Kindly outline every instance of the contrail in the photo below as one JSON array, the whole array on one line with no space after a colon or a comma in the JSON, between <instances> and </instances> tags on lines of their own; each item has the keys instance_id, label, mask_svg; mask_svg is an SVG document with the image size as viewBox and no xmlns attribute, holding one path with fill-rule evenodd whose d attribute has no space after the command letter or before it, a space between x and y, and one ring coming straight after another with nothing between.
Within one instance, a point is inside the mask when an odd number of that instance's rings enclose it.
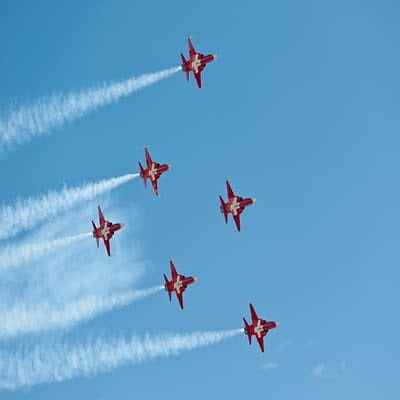
<instances>
[{"instance_id":1,"label":"contrail","mask_svg":"<svg viewBox=\"0 0 400 400\"><path fill-rule=\"evenodd\" d=\"M69 188L65 187L60 191L50 191L46 194L38 197L31 197L24 200L18 200L14 206L3 206L0 210L0 239L12 237L20 232L31 228L37 224L50 218L84 201L90 200L99 195L114 189L126 183L139 176L139 174L127 174L127 175L85 184L81 186Z\"/></svg>"},{"instance_id":2,"label":"contrail","mask_svg":"<svg viewBox=\"0 0 400 400\"><path fill-rule=\"evenodd\" d=\"M54 95L27 106L21 106L17 109L9 112L0 118L0 154L5 150L9 150L16 146L29 141L36 137L50 132L66 123L83 116L88 113L95 110L100 107L114 102L154 83L169 77L179 71L182 68L179 66L153 73L143 75L118 82L114 82L100 85L96 87L77 92L72 92L65 95Z\"/></svg>"},{"instance_id":3,"label":"contrail","mask_svg":"<svg viewBox=\"0 0 400 400\"><path fill-rule=\"evenodd\" d=\"M39 344L30 349L26 347L18 348L14 351L8 350L0 350L0 388L7 389L16 389L26 386L31 386L43 383L58 382L82 376L87 377L119 367L126 364L139 363L158 357L168 357L186 351L215 344L243 332L243 329L233 329L235 330L199 332L187 334L170 334L154 336L147 335L143 338L134 335L128 340L120 337L118 338L89 340L84 343L79 342L72 344L64 341L47 344Z\"/></svg>"},{"instance_id":4,"label":"contrail","mask_svg":"<svg viewBox=\"0 0 400 400\"><path fill-rule=\"evenodd\" d=\"M36 333L45 330L64 328L70 327L82 321L93 318L97 315L111 310L115 308L125 306L163 290L165 286L157 286L151 288L139 290L132 290L121 294L101 297L92 295L71 303L58 305L53 303L39 303L25 305L18 303L13 307L4 307L4 312L0 312L0 338L5 339L28 333Z\"/></svg>"},{"instance_id":5,"label":"contrail","mask_svg":"<svg viewBox=\"0 0 400 400\"><path fill-rule=\"evenodd\" d=\"M21 264L28 261L34 261L43 255L52 250L70 245L85 238L92 235L91 232L57 239L49 241L45 241L36 243L26 243L18 245L7 245L0 249L0 269L5 269L19 266Z\"/></svg>"}]
</instances>

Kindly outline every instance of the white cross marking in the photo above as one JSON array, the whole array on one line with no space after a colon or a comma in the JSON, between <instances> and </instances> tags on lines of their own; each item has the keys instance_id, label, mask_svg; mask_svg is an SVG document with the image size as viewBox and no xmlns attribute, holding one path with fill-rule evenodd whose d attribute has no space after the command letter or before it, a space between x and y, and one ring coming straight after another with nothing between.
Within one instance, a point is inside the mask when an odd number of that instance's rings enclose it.
<instances>
[{"instance_id":1,"label":"white cross marking","mask_svg":"<svg viewBox=\"0 0 400 400\"><path fill-rule=\"evenodd\" d=\"M261 324L261 320L258 320L257 324L254 329L254 331L256 335L256 336L260 338L263 335L261 335L264 329L264 328Z\"/></svg>"},{"instance_id":2,"label":"white cross marking","mask_svg":"<svg viewBox=\"0 0 400 400\"><path fill-rule=\"evenodd\" d=\"M103 229L101 231L102 236L106 239L107 239L109 232L110 234L110 229L107 224L106 222L105 225Z\"/></svg>"},{"instance_id":3,"label":"white cross marking","mask_svg":"<svg viewBox=\"0 0 400 400\"><path fill-rule=\"evenodd\" d=\"M196 74L198 73L198 69L201 65L201 60L199 60L198 55L197 53L195 56L194 62L193 60L192 64L192 68Z\"/></svg>"},{"instance_id":4,"label":"white cross marking","mask_svg":"<svg viewBox=\"0 0 400 400\"><path fill-rule=\"evenodd\" d=\"M175 281L174 284L174 288L177 293L180 293L181 290L180 290L183 285L182 281L179 279L181 279L178 275L176 283Z\"/></svg>"},{"instance_id":5,"label":"white cross marking","mask_svg":"<svg viewBox=\"0 0 400 400\"><path fill-rule=\"evenodd\" d=\"M149 176L152 178L150 179L154 181L158 170L156 170L158 169L154 167L154 163L153 162L151 169L149 171Z\"/></svg>"},{"instance_id":6,"label":"white cross marking","mask_svg":"<svg viewBox=\"0 0 400 400\"><path fill-rule=\"evenodd\" d=\"M238 213L239 208L240 210L240 204L235 197L233 201L231 204L231 211L233 215L237 215Z\"/></svg>"}]
</instances>

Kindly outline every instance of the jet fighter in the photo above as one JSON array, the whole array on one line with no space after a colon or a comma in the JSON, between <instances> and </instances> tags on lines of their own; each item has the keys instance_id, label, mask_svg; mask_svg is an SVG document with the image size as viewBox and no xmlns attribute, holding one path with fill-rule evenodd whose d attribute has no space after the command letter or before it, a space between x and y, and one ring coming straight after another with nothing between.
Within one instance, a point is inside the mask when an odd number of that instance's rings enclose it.
<instances>
[{"instance_id":1,"label":"jet fighter","mask_svg":"<svg viewBox=\"0 0 400 400\"><path fill-rule=\"evenodd\" d=\"M189 58L187 61L181 52L182 66L182 70L185 72L187 81L189 80L189 72L193 72L195 78L198 86L200 89L202 86L201 77L201 73L204 69L206 65L216 59L218 55L214 54L204 55L196 51L192 43L190 38L187 38L189 51Z\"/></svg>"},{"instance_id":2,"label":"jet fighter","mask_svg":"<svg viewBox=\"0 0 400 400\"><path fill-rule=\"evenodd\" d=\"M105 220L100 206L98 206L99 224L101 226L97 227L92 219L93 231L93 237L96 238L97 246L99 248L99 239L102 238L107 251L108 256L110 256L110 240L114 233L124 227L124 225L119 223L113 224L112 222Z\"/></svg>"},{"instance_id":3,"label":"jet fighter","mask_svg":"<svg viewBox=\"0 0 400 400\"><path fill-rule=\"evenodd\" d=\"M224 215L225 221L227 224L228 220L228 214L231 213L235 222L238 231L240 231L240 214L243 212L244 208L254 203L255 203L256 199L252 198L244 198L235 195L228 181L226 181L228 200L226 204L221 195L219 198L221 203L220 210Z\"/></svg>"},{"instance_id":4,"label":"jet fighter","mask_svg":"<svg viewBox=\"0 0 400 400\"><path fill-rule=\"evenodd\" d=\"M195 282L197 278L195 277L187 277L183 275L177 273L175 266L172 260L170 260L170 267L172 278L169 282L167 275L163 274L165 281L165 289L168 293L169 299L171 302L171 296L172 292L175 292L179 302L181 309L185 308L183 307L183 293L187 287L189 285Z\"/></svg>"},{"instance_id":5,"label":"jet fighter","mask_svg":"<svg viewBox=\"0 0 400 400\"><path fill-rule=\"evenodd\" d=\"M244 317L243 320L245 325L244 330L248 337L249 343L251 346L251 339L253 334L256 338L260 347L261 351L264 352L264 338L270 329L273 329L279 326L279 322L270 321L266 321L258 317L256 313L252 304L250 302L250 308L252 323L249 325Z\"/></svg>"},{"instance_id":6,"label":"jet fighter","mask_svg":"<svg viewBox=\"0 0 400 400\"><path fill-rule=\"evenodd\" d=\"M152 161L151 157L147 148L145 148L146 167L145 169L139 161L140 175L144 182L144 186L146 187L147 179L150 179L152 186L157 197L159 195L158 188L158 180L163 173L171 169L173 166L166 164L160 164Z\"/></svg>"}]
</instances>

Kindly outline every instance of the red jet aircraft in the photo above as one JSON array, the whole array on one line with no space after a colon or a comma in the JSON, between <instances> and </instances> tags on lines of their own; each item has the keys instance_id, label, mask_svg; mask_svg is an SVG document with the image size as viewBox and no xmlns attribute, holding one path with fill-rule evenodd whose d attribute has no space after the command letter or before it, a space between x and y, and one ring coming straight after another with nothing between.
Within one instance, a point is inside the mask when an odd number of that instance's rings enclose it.
<instances>
[{"instance_id":1,"label":"red jet aircraft","mask_svg":"<svg viewBox=\"0 0 400 400\"><path fill-rule=\"evenodd\" d=\"M255 203L256 199L250 198L245 199L241 197L234 194L232 189L228 181L226 181L227 193L228 197L228 201L226 204L221 196L219 196L221 204L220 209L224 215L226 223L228 222L228 214L231 213L235 222L238 231L240 231L240 214L243 212L244 208L254 203Z\"/></svg>"},{"instance_id":2,"label":"red jet aircraft","mask_svg":"<svg viewBox=\"0 0 400 400\"><path fill-rule=\"evenodd\" d=\"M251 346L251 341L252 335L255 335L260 347L262 352L264 352L264 338L270 329L273 329L279 326L279 322L270 321L266 321L258 317L251 303L250 304L250 308L252 323L249 325L244 317L243 320L245 325L244 330L248 337L249 343Z\"/></svg>"},{"instance_id":3,"label":"red jet aircraft","mask_svg":"<svg viewBox=\"0 0 400 400\"><path fill-rule=\"evenodd\" d=\"M144 182L144 186L146 187L147 179L150 179L152 186L157 197L159 195L158 190L158 180L163 173L171 169L173 166L165 164L162 165L158 163L152 161L152 160L147 148L145 148L146 168L143 168L142 164L139 162L140 171L140 175Z\"/></svg>"},{"instance_id":4,"label":"red jet aircraft","mask_svg":"<svg viewBox=\"0 0 400 400\"><path fill-rule=\"evenodd\" d=\"M183 302L183 293L187 287L189 285L195 282L197 278L195 277L187 277L183 275L177 273L174 264L172 260L170 260L170 267L172 278L170 282L164 273L165 284L165 288L168 293L169 299L171 302L171 296L172 292L175 292L177 296L181 309L184 309Z\"/></svg>"},{"instance_id":5,"label":"red jet aircraft","mask_svg":"<svg viewBox=\"0 0 400 400\"><path fill-rule=\"evenodd\" d=\"M189 59L187 61L181 52L182 66L182 70L185 72L187 81L189 80L189 72L193 72L195 78L198 86L200 88L202 87L201 78L201 73L209 62L211 62L217 58L217 55L213 54L206 55L196 52L190 38L188 38L189 55Z\"/></svg>"},{"instance_id":6,"label":"red jet aircraft","mask_svg":"<svg viewBox=\"0 0 400 400\"><path fill-rule=\"evenodd\" d=\"M100 206L98 206L99 224L101 225L97 228L93 220L92 221L93 229L94 227L93 233L93 237L96 238L97 246L99 248L99 239L102 238L104 242L107 252L108 256L110 256L110 240L114 233L124 227L124 225L119 223L114 224L110 222L105 220Z\"/></svg>"}]
</instances>

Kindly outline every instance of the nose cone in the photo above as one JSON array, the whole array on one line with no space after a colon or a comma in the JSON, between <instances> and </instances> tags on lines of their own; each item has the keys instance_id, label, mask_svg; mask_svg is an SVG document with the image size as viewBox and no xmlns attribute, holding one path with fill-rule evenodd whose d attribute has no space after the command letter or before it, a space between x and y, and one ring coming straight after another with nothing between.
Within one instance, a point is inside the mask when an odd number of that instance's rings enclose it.
<instances>
[{"instance_id":1,"label":"nose cone","mask_svg":"<svg viewBox=\"0 0 400 400\"><path fill-rule=\"evenodd\" d=\"M172 169L172 165L170 163L168 166L168 170L171 170Z\"/></svg>"},{"instance_id":2,"label":"nose cone","mask_svg":"<svg viewBox=\"0 0 400 400\"><path fill-rule=\"evenodd\" d=\"M276 327L279 327L280 326L280 322L275 321L277 322L275 322Z\"/></svg>"},{"instance_id":3,"label":"nose cone","mask_svg":"<svg viewBox=\"0 0 400 400\"><path fill-rule=\"evenodd\" d=\"M196 282L197 281L197 277L193 277L193 281Z\"/></svg>"},{"instance_id":4,"label":"nose cone","mask_svg":"<svg viewBox=\"0 0 400 400\"><path fill-rule=\"evenodd\" d=\"M255 198L252 198L252 202L253 204L257 201L256 200Z\"/></svg>"},{"instance_id":5,"label":"nose cone","mask_svg":"<svg viewBox=\"0 0 400 400\"><path fill-rule=\"evenodd\" d=\"M217 54L213 54L213 58L214 60L218 58L218 55Z\"/></svg>"},{"instance_id":6,"label":"nose cone","mask_svg":"<svg viewBox=\"0 0 400 400\"><path fill-rule=\"evenodd\" d=\"M120 229L124 228L126 226L124 224L120 224Z\"/></svg>"}]
</instances>

